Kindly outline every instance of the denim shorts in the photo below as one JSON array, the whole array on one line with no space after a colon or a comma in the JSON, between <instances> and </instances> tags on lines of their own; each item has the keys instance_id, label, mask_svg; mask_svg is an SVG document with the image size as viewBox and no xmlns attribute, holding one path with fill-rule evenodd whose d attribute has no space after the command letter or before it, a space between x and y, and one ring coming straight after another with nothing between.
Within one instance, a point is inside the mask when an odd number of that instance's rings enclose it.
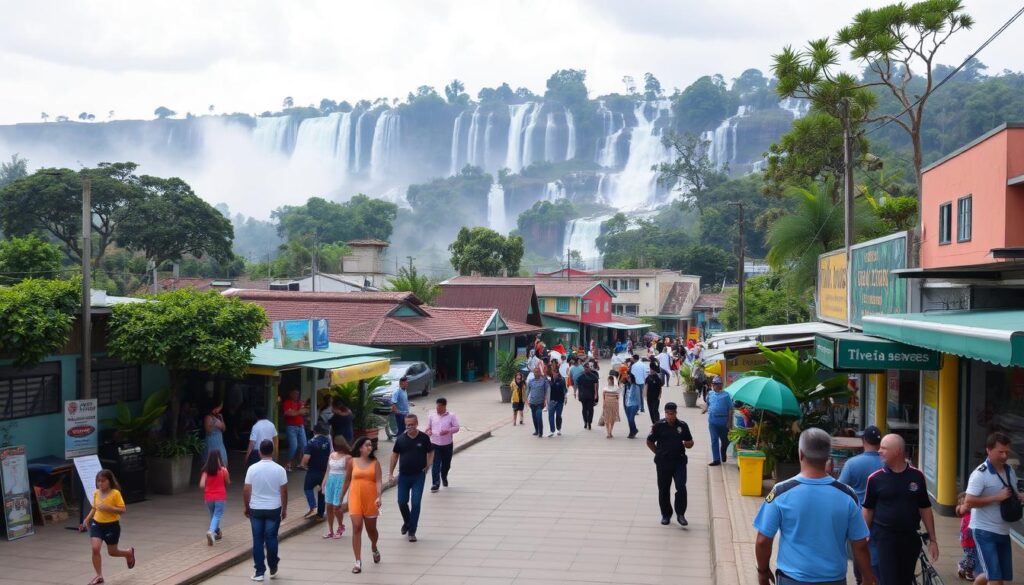
<instances>
[{"instance_id":1,"label":"denim shorts","mask_svg":"<svg viewBox=\"0 0 1024 585\"><path fill-rule=\"evenodd\" d=\"M89 527L89 533L91 538L98 538L108 545L117 545L119 541L121 529L120 525L118 521L106 523L100 523L95 521L91 521Z\"/></svg>"},{"instance_id":2,"label":"denim shorts","mask_svg":"<svg viewBox=\"0 0 1024 585\"><path fill-rule=\"evenodd\" d=\"M980 529L972 529L981 569L976 568L975 573L984 573L988 581L1012 581L1012 549L1009 535L1003 535Z\"/></svg>"}]
</instances>

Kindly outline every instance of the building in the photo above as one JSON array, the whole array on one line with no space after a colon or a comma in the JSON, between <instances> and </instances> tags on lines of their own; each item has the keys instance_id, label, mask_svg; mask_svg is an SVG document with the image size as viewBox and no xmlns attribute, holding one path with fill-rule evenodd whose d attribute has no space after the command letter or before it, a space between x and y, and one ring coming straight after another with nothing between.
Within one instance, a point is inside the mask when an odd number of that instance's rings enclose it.
<instances>
[{"instance_id":1,"label":"building","mask_svg":"<svg viewBox=\"0 0 1024 585\"><path fill-rule=\"evenodd\" d=\"M365 287L381 288L386 285L386 278L388 274L385 268L385 253L390 244L384 240L368 239L364 240L352 240L345 243L352 250L351 254L343 257L342 273L338 276L359 283Z\"/></svg>"},{"instance_id":2,"label":"building","mask_svg":"<svg viewBox=\"0 0 1024 585\"><path fill-rule=\"evenodd\" d=\"M295 279L290 283L297 283L297 290L303 292L370 292L380 290L376 287L365 284L366 280L364 274L348 276L340 274L318 273L315 277L311 276ZM272 285L271 290L284 290L282 289L275 289ZM287 290L295 290L293 287Z\"/></svg>"},{"instance_id":3,"label":"building","mask_svg":"<svg viewBox=\"0 0 1024 585\"><path fill-rule=\"evenodd\" d=\"M543 278L577 279L592 279L594 273L574 268L563 268L556 271L550 272L536 272L534 277Z\"/></svg>"},{"instance_id":4,"label":"building","mask_svg":"<svg viewBox=\"0 0 1024 585\"><path fill-rule=\"evenodd\" d=\"M723 293L702 293L698 297L693 307L693 313L694 317L693 326L697 327L702 337L706 337L718 333L725 331L724 325L719 318L721 311L724 307L726 295Z\"/></svg>"},{"instance_id":5,"label":"building","mask_svg":"<svg viewBox=\"0 0 1024 585\"><path fill-rule=\"evenodd\" d=\"M655 331L668 336L686 336L690 327L694 322L693 308L700 293L700 277L665 269L605 269L593 273L593 277L602 281L616 296L612 309L614 315L636 318L655 318Z\"/></svg>"}]
</instances>

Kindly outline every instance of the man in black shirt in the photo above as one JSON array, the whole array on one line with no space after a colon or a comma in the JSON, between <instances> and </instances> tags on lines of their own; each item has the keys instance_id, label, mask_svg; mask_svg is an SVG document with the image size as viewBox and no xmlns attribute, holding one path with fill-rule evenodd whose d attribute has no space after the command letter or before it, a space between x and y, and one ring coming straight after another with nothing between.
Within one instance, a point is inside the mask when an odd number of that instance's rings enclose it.
<instances>
[{"instance_id":1,"label":"man in black shirt","mask_svg":"<svg viewBox=\"0 0 1024 585\"><path fill-rule=\"evenodd\" d=\"M647 438L647 446L655 455L654 460L657 471L657 483L659 494L659 503L662 517L661 524L668 525L673 511L670 496L671 483L675 482L676 491L674 505L678 523L683 526L689 525L684 516L687 508L686 471L687 456L685 450L693 447L694 442L688 425L677 418L677 408L676 403L670 402L665 405L665 417L654 424Z\"/></svg>"},{"instance_id":2,"label":"man in black shirt","mask_svg":"<svg viewBox=\"0 0 1024 585\"><path fill-rule=\"evenodd\" d=\"M928 549L933 560L938 559L938 548L935 533L934 518L923 473L907 463L905 456L905 442L899 435L889 434L882 438L879 453L885 466L869 476L863 504L864 518L870 530L870 539L876 543L878 556L879 580L883 585L908 585L913 582L915 569L921 546L921 540L918 534L919 525L923 520L929 536Z\"/></svg>"},{"instance_id":3,"label":"man in black shirt","mask_svg":"<svg viewBox=\"0 0 1024 585\"><path fill-rule=\"evenodd\" d=\"M584 362L584 370L578 380L574 380L574 395L582 404L582 416L585 429L591 429L594 413L594 407L598 400L598 393L599 377L593 370L589 361Z\"/></svg>"},{"instance_id":4,"label":"man in black shirt","mask_svg":"<svg viewBox=\"0 0 1024 585\"><path fill-rule=\"evenodd\" d=\"M644 390L644 394L652 424L656 424L659 420L660 416L659 410L660 404L660 400L664 383L659 364L656 359L651 359L649 363L650 369L644 382L645 386Z\"/></svg>"},{"instance_id":5,"label":"man in black shirt","mask_svg":"<svg viewBox=\"0 0 1024 585\"><path fill-rule=\"evenodd\" d=\"M389 481L395 481L394 472L397 463L399 472L397 483L397 493L398 505L403 518L401 534L407 534L410 542L417 542L416 533L420 511L420 505L425 483L426 471L431 468L434 456L432 443L427 435L418 431L418 417L414 414L407 414L404 420L407 431L396 438L390 460Z\"/></svg>"}]
</instances>

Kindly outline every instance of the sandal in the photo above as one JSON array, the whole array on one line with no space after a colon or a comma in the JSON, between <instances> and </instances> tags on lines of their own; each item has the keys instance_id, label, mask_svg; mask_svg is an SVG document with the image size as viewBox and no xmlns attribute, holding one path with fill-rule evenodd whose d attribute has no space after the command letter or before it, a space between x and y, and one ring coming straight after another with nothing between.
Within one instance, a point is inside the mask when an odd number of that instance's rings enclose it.
<instances>
[{"instance_id":1,"label":"sandal","mask_svg":"<svg viewBox=\"0 0 1024 585\"><path fill-rule=\"evenodd\" d=\"M133 569L136 563L135 548L131 546L129 555L127 558L127 565L128 569Z\"/></svg>"},{"instance_id":2,"label":"sandal","mask_svg":"<svg viewBox=\"0 0 1024 585\"><path fill-rule=\"evenodd\" d=\"M372 550L372 554L373 562L376 563L380 563L381 559L381 556L379 550L375 549Z\"/></svg>"},{"instance_id":3,"label":"sandal","mask_svg":"<svg viewBox=\"0 0 1024 585\"><path fill-rule=\"evenodd\" d=\"M332 531L330 531L323 535L322 534L322 538L325 539L332 539L334 536L334 532Z\"/></svg>"},{"instance_id":4,"label":"sandal","mask_svg":"<svg viewBox=\"0 0 1024 585\"><path fill-rule=\"evenodd\" d=\"M358 561L355 561L351 572L356 574L361 573L362 569L361 568L361 561L356 560Z\"/></svg>"},{"instance_id":5,"label":"sandal","mask_svg":"<svg viewBox=\"0 0 1024 585\"><path fill-rule=\"evenodd\" d=\"M99 585L104 583L105 582L103 577L101 576L97 576L91 581L90 581L89 585Z\"/></svg>"},{"instance_id":6,"label":"sandal","mask_svg":"<svg viewBox=\"0 0 1024 585\"><path fill-rule=\"evenodd\" d=\"M344 535L345 530L345 526L343 523L340 527L340 528L337 533L337 534L339 538Z\"/></svg>"}]
</instances>

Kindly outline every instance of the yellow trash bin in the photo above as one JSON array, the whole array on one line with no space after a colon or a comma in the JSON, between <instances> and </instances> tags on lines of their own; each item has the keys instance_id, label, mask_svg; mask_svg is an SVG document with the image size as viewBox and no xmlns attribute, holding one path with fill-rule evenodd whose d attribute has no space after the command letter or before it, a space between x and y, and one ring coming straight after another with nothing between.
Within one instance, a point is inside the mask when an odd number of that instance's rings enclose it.
<instances>
[{"instance_id":1,"label":"yellow trash bin","mask_svg":"<svg viewBox=\"0 0 1024 585\"><path fill-rule=\"evenodd\" d=\"M756 450L740 450L737 457L739 472L739 492L741 496L762 496L762 489L763 469L765 461L765 456L764 452Z\"/></svg>"}]
</instances>

